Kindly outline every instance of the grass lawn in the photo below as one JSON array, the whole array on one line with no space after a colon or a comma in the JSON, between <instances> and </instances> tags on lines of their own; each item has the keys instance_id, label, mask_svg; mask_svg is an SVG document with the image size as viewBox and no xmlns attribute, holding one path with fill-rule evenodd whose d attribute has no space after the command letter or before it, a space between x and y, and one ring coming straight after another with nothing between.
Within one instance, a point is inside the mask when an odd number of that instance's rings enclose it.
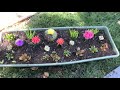
<instances>
[{"instance_id":1,"label":"grass lawn","mask_svg":"<svg viewBox=\"0 0 120 90\"><path fill-rule=\"evenodd\" d=\"M51 27L70 26L93 26L97 25L101 26L104 25L108 27L115 43L116 44L118 49L120 50L120 26L117 22L120 20L120 13L118 12L78 12L72 13L64 12L54 12L56 13L51 12L48 13L38 13L36 14L32 17L27 25L27 27L32 28L43 27ZM39 67L39 69L37 70L32 70L29 68L7 68L9 67L0 68L0 77L4 78L35 78L40 75L41 75L45 72L49 72L50 76L48 77L53 78L101 78L108 73L120 65L120 57L117 58L104 60L88 62L84 63L77 64L71 65L62 66L48 67Z\"/></svg>"}]
</instances>

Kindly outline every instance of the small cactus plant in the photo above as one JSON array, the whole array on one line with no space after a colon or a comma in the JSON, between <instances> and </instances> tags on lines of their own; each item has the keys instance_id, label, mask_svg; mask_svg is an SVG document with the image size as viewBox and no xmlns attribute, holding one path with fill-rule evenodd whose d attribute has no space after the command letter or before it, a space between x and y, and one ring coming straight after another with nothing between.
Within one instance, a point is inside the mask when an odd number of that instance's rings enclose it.
<instances>
[{"instance_id":1,"label":"small cactus plant","mask_svg":"<svg viewBox=\"0 0 120 90\"><path fill-rule=\"evenodd\" d=\"M64 39L62 38L60 38L56 41L58 45L63 45L64 43Z\"/></svg>"},{"instance_id":2,"label":"small cactus plant","mask_svg":"<svg viewBox=\"0 0 120 90\"><path fill-rule=\"evenodd\" d=\"M36 36L32 38L32 43L37 44L42 40L38 37L40 36Z\"/></svg>"},{"instance_id":3,"label":"small cactus plant","mask_svg":"<svg viewBox=\"0 0 120 90\"><path fill-rule=\"evenodd\" d=\"M57 32L53 29L49 29L45 31L45 38L49 41L54 41L57 37Z\"/></svg>"}]
</instances>

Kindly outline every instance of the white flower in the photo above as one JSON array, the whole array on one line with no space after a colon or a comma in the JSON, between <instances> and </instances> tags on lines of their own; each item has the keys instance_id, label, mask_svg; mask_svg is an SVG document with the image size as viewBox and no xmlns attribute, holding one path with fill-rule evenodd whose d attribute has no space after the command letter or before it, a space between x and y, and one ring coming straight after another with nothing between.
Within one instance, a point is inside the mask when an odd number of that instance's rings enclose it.
<instances>
[{"instance_id":1,"label":"white flower","mask_svg":"<svg viewBox=\"0 0 120 90\"><path fill-rule=\"evenodd\" d=\"M103 36L99 36L99 40L104 40L104 37Z\"/></svg>"},{"instance_id":2,"label":"white flower","mask_svg":"<svg viewBox=\"0 0 120 90\"><path fill-rule=\"evenodd\" d=\"M74 41L70 40L69 44L73 46L75 43Z\"/></svg>"},{"instance_id":3,"label":"white flower","mask_svg":"<svg viewBox=\"0 0 120 90\"><path fill-rule=\"evenodd\" d=\"M45 51L50 51L50 48L47 44L44 48Z\"/></svg>"}]
</instances>

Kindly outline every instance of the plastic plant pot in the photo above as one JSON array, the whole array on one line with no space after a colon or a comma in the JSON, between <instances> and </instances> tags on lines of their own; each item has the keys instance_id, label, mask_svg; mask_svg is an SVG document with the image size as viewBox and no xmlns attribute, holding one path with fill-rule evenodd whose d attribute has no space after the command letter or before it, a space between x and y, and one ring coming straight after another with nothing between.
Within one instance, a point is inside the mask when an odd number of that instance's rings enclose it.
<instances>
[{"instance_id":1,"label":"plastic plant pot","mask_svg":"<svg viewBox=\"0 0 120 90\"><path fill-rule=\"evenodd\" d=\"M44 66L54 66L63 65L67 65L79 63L87 62L99 60L103 60L113 58L115 58L119 56L119 52L113 40L108 28L105 26L84 26L80 27L50 27L54 29L64 30L69 29L67 30L75 28L73 29L87 29L94 28L92 29L96 28L100 30L104 30L105 33L110 42L110 43L112 46L113 51L114 49L115 55L111 55L107 56L99 57L87 59L74 61L66 62L51 63L36 64L0 64L0 67L33 67L37 66L35 67ZM19 31L24 31L28 29L24 29L22 30L16 30L4 31L0 32L0 43L2 41L1 36L2 38L2 33L5 32L9 32L13 31L11 32L16 31L14 32ZM30 29L33 30L46 30L49 28L32 28L34 29Z\"/></svg>"}]
</instances>

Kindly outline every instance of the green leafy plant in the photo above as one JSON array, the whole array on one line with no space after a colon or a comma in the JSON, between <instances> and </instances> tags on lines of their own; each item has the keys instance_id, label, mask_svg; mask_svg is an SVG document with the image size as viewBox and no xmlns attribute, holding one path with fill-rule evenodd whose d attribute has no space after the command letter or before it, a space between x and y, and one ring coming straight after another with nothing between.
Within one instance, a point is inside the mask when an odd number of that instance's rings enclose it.
<instances>
[{"instance_id":1,"label":"green leafy plant","mask_svg":"<svg viewBox=\"0 0 120 90\"><path fill-rule=\"evenodd\" d=\"M6 58L9 60L13 59L14 57L12 53L6 53Z\"/></svg>"},{"instance_id":2,"label":"green leafy plant","mask_svg":"<svg viewBox=\"0 0 120 90\"><path fill-rule=\"evenodd\" d=\"M68 50L64 50L64 55L67 57L69 57L71 54L72 53Z\"/></svg>"},{"instance_id":3,"label":"green leafy plant","mask_svg":"<svg viewBox=\"0 0 120 90\"><path fill-rule=\"evenodd\" d=\"M77 39L79 34L79 32L75 30L69 30L70 36L72 39Z\"/></svg>"},{"instance_id":4,"label":"green leafy plant","mask_svg":"<svg viewBox=\"0 0 120 90\"><path fill-rule=\"evenodd\" d=\"M95 29L90 29L90 31L91 31L95 34L97 34L99 31L97 28Z\"/></svg>"},{"instance_id":5,"label":"green leafy plant","mask_svg":"<svg viewBox=\"0 0 120 90\"><path fill-rule=\"evenodd\" d=\"M35 31L30 30L26 30L28 31L25 31L25 33L28 39L32 39L34 37L35 33Z\"/></svg>"},{"instance_id":6,"label":"green leafy plant","mask_svg":"<svg viewBox=\"0 0 120 90\"><path fill-rule=\"evenodd\" d=\"M12 34L7 34L4 36L4 40L5 39L9 41L11 41L15 39L15 38L14 34L10 33Z\"/></svg>"},{"instance_id":7,"label":"green leafy plant","mask_svg":"<svg viewBox=\"0 0 120 90\"><path fill-rule=\"evenodd\" d=\"M99 52L98 51L98 49L94 46L92 46L88 49L93 53Z\"/></svg>"}]
</instances>

